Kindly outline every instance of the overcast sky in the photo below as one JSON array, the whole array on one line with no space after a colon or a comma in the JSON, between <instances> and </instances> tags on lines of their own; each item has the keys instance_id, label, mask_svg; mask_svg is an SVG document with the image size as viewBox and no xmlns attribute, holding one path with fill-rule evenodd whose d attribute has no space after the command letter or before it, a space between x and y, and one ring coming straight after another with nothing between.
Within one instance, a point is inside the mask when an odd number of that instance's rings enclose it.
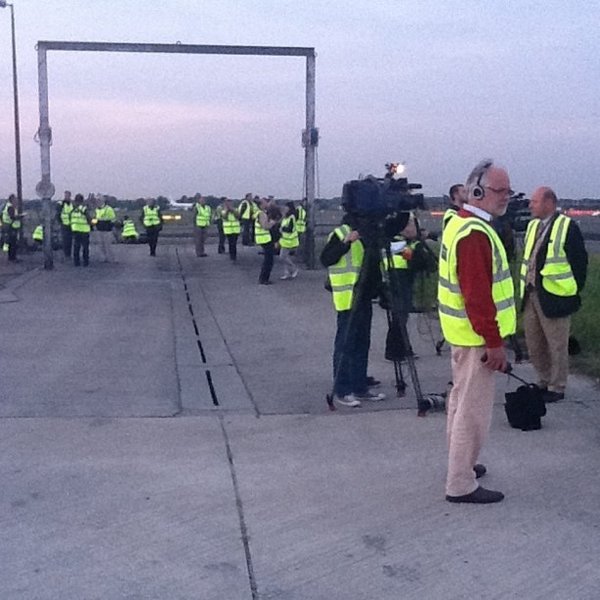
<instances>
[{"instance_id":1,"label":"overcast sky","mask_svg":"<svg viewBox=\"0 0 600 600\"><path fill-rule=\"evenodd\" d=\"M369 0L162 0L15 0L21 121L24 197L32 197L40 175L39 148L32 138L39 125L36 41L41 40L297 46L315 47L317 54L317 124L321 133L318 168L321 197L339 196L343 182L364 173L383 174L385 161L405 161L410 181L422 182L426 195L441 195L455 182L463 181L474 164L487 156L508 167L514 189L529 193L540 184L551 185L563 198L600 197L600 170L596 161L600 147L600 1L514 0ZM302 197L305 58L243 57L49 52L49 71L52 179L60 197L65 188L78 192L101 192L125 198L161 194L176 197L197 192L238 197L246 192L295 198ZM0 198L15 190L10 11L0 11Z\"/></svg>"}]
</instances>

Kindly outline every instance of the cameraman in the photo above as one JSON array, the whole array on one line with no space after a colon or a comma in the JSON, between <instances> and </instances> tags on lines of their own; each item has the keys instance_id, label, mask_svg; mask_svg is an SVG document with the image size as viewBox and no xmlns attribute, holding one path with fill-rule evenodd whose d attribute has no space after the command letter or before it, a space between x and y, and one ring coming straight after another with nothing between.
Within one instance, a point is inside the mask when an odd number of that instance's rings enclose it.
<instances>
[{"instance_id":1,"label":"cameraman","mask_svg":"<svg viewBox=\"0 0 600 600\"><path fill-rule=\"evenodd\" d=\"M414 356L411 346L406 347L402 329L407 326L409 314L413 307L413 285L416 271L412 263L418 263L420 254L420 245L424 243L419 238L419 231L417 221L412 213L400 213L388 219L386 223L386 233L388 238L392 240L391 250L392 250L391 260L386 257L382 263L383 270L390 271L391 280L390 293L395 296L397 311L393 311L389 325L385 346L385 358L388 360L402 362L409 354ZM394 298L384 298L384 303L391 309Z\"/></svg>"},{"instance_id":2,"label":"cameraman","mask_svg":"<svg viewBox=\"0 0 600 600\"><path fill-rule=\"evenodd\" d=\"M337 313L337 328L334 345L333 362L334 388L334 401L344 406L355 407L361 406L361 401L377 401L385 399L385 394L372 394L368 388L367 370L372 316L372 299L378 295L380 283L379 252L366 252L355 218L347 213L342 220L342 225L336 228L329 236L320 258L323 265L328 268L328 274L334 307Z\"/></svg>"}]
</instances>

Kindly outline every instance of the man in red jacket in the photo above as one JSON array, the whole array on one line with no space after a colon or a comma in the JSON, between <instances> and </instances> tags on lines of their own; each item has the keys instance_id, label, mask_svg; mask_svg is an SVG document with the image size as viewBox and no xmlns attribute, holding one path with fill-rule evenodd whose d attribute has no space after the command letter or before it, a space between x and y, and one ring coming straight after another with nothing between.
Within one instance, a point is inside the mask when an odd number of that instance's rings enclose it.
<instances>
[{"instance_id":1,"label":"man in red jacket","mask_svg":"<svg viewBox=\"0 0 600 600\"><path fill-rule=\"evenodd\" d=\"M447 434L449 457L445 499L450 502L483 503L500 502L504 497L502 493L479 487L475 480L485 474L486 467L476 462L490 427L495 390L494 371L506 371L507 361L503 339L515 332L516 320L513 285L504 246L491 225L492 219L505 213L511 193L509 177L506 170L495 166L490 159L477 165L466 182L468 200L444 229L440 259L440 273L438 293L440 320L445 339L452 345L452 368L454 385L448 399Z\"/></svg>"}]
</instances>

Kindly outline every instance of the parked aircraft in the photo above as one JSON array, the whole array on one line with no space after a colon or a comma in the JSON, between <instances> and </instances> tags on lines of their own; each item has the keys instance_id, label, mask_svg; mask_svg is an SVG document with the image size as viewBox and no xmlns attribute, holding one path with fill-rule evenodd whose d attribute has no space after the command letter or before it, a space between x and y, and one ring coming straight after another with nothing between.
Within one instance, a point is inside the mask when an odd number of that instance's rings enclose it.
<instances>
[{"instance_id":1,"label":"parked aircraft","mask_svg":"<svg viewBox=\"0 0 600 600\"><path fill-rule=\"evenodd\" d=\"M170 198L169 199L169 209L172 210L189 210L193 207L194 203L195 202L189 202L177 201Z\"/></svg>"}]
</instances>

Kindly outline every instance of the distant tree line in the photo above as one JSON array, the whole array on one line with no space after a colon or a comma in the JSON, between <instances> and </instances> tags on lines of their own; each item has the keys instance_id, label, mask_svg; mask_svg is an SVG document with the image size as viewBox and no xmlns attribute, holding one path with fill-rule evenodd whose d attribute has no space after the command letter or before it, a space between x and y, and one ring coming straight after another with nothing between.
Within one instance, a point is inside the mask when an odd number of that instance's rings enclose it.
<instances>
[{"instance_id":1,"label":"distant tree line","mask_svg":"<svg viewBox=\"0 0 600 600\"><path fill-rule=\"evenodd\" d=\"M111 195L105 195L106 202L114 207L126 210L141 210L145 203L145 198L141 197L134 199L120 199ZM561 208L574 208L596 210L600 210L600 199L588 198L581 199L559 199ZM317 210L335 210L341 206L341 196L332 198L316 198L314 203ZM444 210L450 202L446 196L437 196L435 197L426 197L425 202L428 209L433 210ZM37 198L33 200L24 200L24 207L30 210L40 210L43 202ZM161 210L167 210L171 205L168 198L162 195L158 195L155 199ZM205 195L206 201L212 208L216 208L221 202L221 197L210 195ZM175 203L193 203L198 195L182 195ZM278 204L283 204L290 199L276 198Z\"/></svg>"}]
</instances>

